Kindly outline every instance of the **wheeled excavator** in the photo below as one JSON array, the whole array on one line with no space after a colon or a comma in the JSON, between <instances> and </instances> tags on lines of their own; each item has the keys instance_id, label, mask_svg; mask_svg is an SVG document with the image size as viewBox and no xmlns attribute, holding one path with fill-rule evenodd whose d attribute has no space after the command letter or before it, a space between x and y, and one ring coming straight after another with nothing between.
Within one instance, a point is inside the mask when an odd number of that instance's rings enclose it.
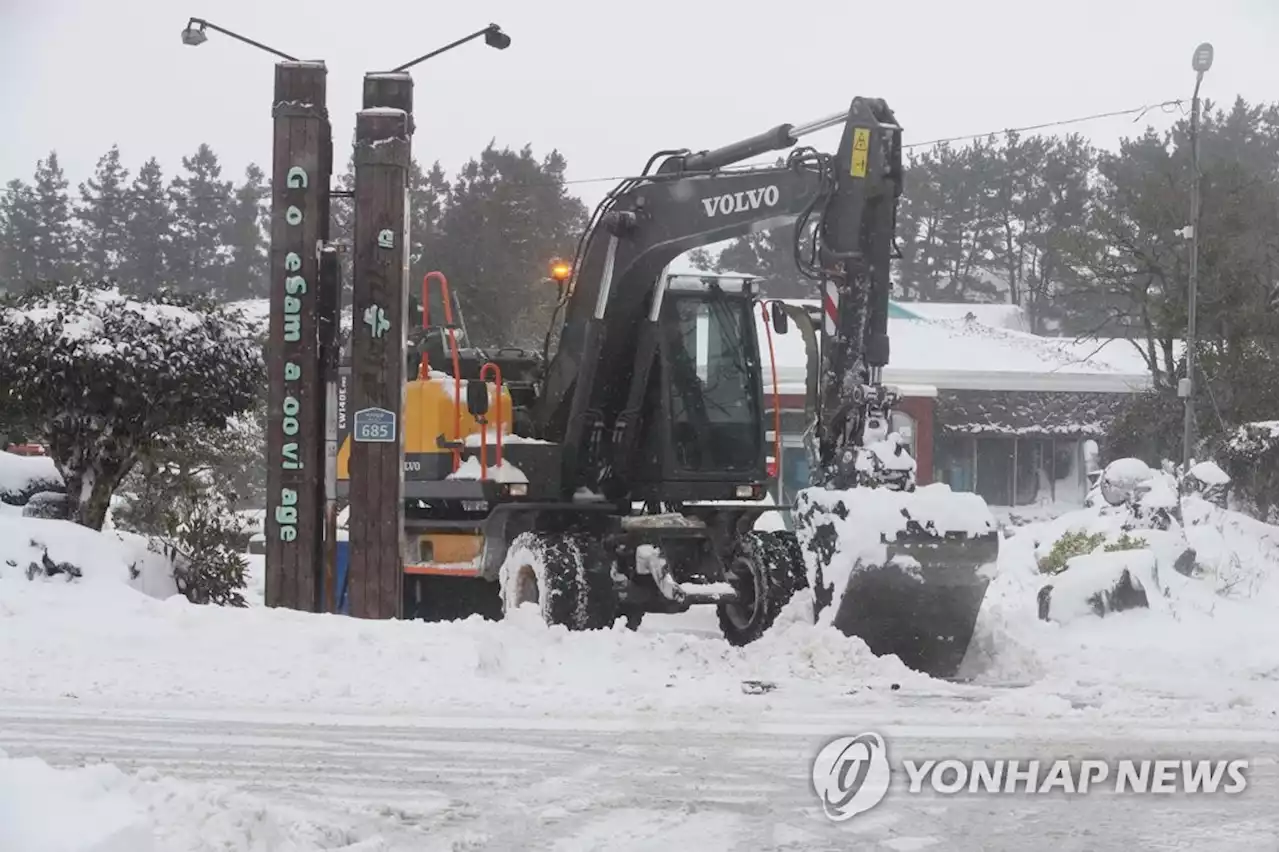
<instances>
[{"instance_id":1,"label":"wheeled excavator","mask_svg":"<svg viewBox=\"0 0 1280 852\"><path fill-rule=\"evenodd\" d=\"M945 485L915 486L914 463L887 424L898 395L881 380L890 355L887 322L897 204L903 188L901 129L885 101L859 97L838 114L802 125L784 125L715 150L660 150L638 176L622 181L597 207L571 261L554 274L560 296L544 352L459 346L455 319L425 329L404 410L406 529L404 617L458 617L477 611L495 618L531 603L547 623L581 631L639 622L644 614L714 605L725 638L741 646L761 637L799 591L812 595L811 617L864 640L876 654L896 654L909 666L940 677L954 674L968 646L996 557L999 541L990 513L977 495L952 493ZM795 531L756 530L763 513L783 509L765 502L767 443L762 359L756 334L757 284L749 279L669 275L670 263L690 249L789 224L794 225L796 262L823 296L817 316L776 301L763 310L774 333L800 332L810 356L808 396L811 483L792 508ZM806 135L843 124L835 154L796 145ZM777 165L742 166L749 159L791 148ZM339 478L346 479L346 442L339 455Z\"/></svg>"}]
</instances>

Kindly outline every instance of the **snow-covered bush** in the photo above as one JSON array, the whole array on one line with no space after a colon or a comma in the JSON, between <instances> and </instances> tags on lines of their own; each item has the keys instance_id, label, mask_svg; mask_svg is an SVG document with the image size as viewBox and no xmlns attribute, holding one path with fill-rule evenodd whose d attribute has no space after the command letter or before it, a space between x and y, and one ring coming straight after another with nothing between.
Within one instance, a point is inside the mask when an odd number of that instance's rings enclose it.
<instances>
[{"instance_id":1,"label":"snow-covered bush","mask_svg":"<svg viewBox=\"0 0 1280 852\"><path fill-rule=\"evenodd\" d=\"M1073 558L1099 552L1114 552L1142 548L1146 544L1140 539L1131 537L1127 531L1122 533L1114 542L1107 543L1107 534L1103 532L1089 534L1079 530L1067 530L1051 547L1047 556L1039 559L1037 565L1042 574L1055 575L1065 570Z\"/></svg>"},{"instance_id":2,"label":"snow-covered bush","mask_svg":"<svg viewBox=\"0 0 1280 852\"><path fill-rule=\"evenodd\" d=\"M1242 425L1211 448L1210 453L1231 480L1228 497L1230 507L1272 524L1277 523L1277 499L1280 494L1280 421L1262 421Z\"/></svg>"},{"instance_id":3,"label":"snow-covered bush","mask_svg":"<svg viewBox=\"0 0 1280 852\"><path fill-rule=\"evenodd\" d=\"M60 520L68 520L73 507L69 496L63 493L43 491L32 495L23 507L22 516L45 519Z\"/></svg>"},{"instance_id":4,"label":"snow-covered bush","mask_svg":"<svg viewBox=\"0 0 1280 852\"><path fill-rule=\"evenodd\" d=\"M45 492L60 492L66 489L53 461L46 456L24 456L8 452L0 451L0 502L14 506L24 506L34 495Z\"/></svg>"},{"instance_id":5,"label":"snow-covered bush","mask_svg":"<svg viewBox=\"0 0 1280 852\"><path fill-rule=\"evenodd\" d=\"M192 491L216 490L234 508L257 508L265 505L265 399L260 397L252 410L229 419L224 430L195 426L157 439L120 486L121 507L115 513L116 520L123 528L146 535L158 534L166 530L166 517L177 500Z\"/></svg>"},{"instance_id":6,"label":"snow-covered bush","mask_svg":"<svg viewBox=\"0 0 1280 852\"><path fill-rule=\"evenodd\" d=\"M16 296L7 296L0 308L0 394L22 409L45 437L53 460L77 506L72 519L95 530L102 527L112 494L141 457L163 437L193 426L224 429L228 418L251 407L265 379L261 349L244 317L205 298L164 291L146 296L124 296L108 281L89 284L40 284Z\"/></svg>"},{"instance_id":7,"label":"snow-covered bush","mask_svg":"<svg viewBox=\"0 0 1280 852\"><path fill-rule=\"evenodd\" d=\"M168 528L165 533L152 539L151 548L165 556L173 565L173 575L179 592L193 603L244 607L245 572L248 566L239 541L243 534L244 522L232 509L228 500L218 492L193 489L179 499L166 516Z\"/></svg>"}]
</instances>

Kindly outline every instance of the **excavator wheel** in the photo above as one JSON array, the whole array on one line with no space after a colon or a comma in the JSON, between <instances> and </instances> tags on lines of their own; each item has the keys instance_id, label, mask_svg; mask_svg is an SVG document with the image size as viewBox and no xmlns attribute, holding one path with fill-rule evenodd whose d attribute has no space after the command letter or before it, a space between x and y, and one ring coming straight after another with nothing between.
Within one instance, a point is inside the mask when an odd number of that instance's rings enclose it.
<instances>
[{"instance_id":1,"label":"excavator wheel","mask_svg":"<svg viewBox=\"0 0 1280 852\"><path fill-rule=\"evenodd\" d=\"M757 640L770 628L795 591L806 584L803 561L794 535L787 532L753 532L742 535L726 562L726 579L734 588L739 598L737 602L717 604L717 615L723 635L733 645L742 646Z\"/></svg>"},{"instance_id":2,"label":"excavator wheel","mask_svg":"<svg viewBox=\"0 0 1280 852\"><path fill-rule=\"evenodd\" d=\"M610 575L609 565L602 547L588 535L576 533L527 532L516 537L509 548L499 575L504 616L525 603L537 603L544 622L549 626L558 625L573 630L589 630L609 627L615 619L617 605Z\"/></svg>"}]
</instances>

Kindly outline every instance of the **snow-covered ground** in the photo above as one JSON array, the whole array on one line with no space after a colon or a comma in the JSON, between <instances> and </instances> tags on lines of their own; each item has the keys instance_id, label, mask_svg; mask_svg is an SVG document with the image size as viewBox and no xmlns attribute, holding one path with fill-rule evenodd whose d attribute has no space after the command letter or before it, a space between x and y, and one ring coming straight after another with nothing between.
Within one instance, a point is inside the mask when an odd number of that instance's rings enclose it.
<instances>
[{"instance_id":1,"label":"snow-covered ground","mask_svg":"<svg viewBox=\"0 0 1280 852\"><path fill-rule=\"evenodd\" d=\"M874 849L1015 848L1029 836L1066 838L1054 848L1148 848L1175 828L1186 841L1210 823L1236 826L1210 838L1214 849L1273 847L1278 648L1276 528L1192 500L1188 535L1207 573L1193 580L1172 572L1173 542L1149 533L1156 576L1142 576L1151 608L1055 623L1036 618L1037 559L1068 528L1116 534L1115 519L1093 508L1017 528L1006 538L961 683L931 680L831 630L791 619L746 649L727 646L708 611L647 620L641 630L574 633L544 627L532 612L497 623L372 622L262 608L260 558L253 558L247 609L198 608L176 594L160 560L136 538L0 513L0 749L0 850L348 849L678 849L844 848L856 838ZM911 752L934 758L989 748L1025 758L1060 748L1111 754L1196 740L1213 756L1240 748L1256 758L1260 799L1170 807L1100 797L1070 813L1045 798L1022 804L978 798L887 805L849 826L827 824L807 784L808 763L824 739L868 729L890 731ZM45 555L83 567L84 577L27 575ZM1069 832L1083 823L1098 826L1089 837ZM767 681L772 690L749 689L747 681ZM73 767L102 759L120 766Z\"/></svg>"}]
</instances>

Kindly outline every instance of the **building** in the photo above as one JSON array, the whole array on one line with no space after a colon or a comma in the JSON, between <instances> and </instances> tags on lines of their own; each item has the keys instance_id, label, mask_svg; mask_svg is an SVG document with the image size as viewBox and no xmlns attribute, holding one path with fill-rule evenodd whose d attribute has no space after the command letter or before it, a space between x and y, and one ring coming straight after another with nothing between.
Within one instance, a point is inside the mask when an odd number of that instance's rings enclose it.
<instances>
[{"instance_id":1,"label":"building","mask_svg":"<svg viewBox=\"0 0 1280 852\"><path fill-rule=\"evenodd\" d=\"M918 465L918 483L946 482L955 490L978 492L992 506L1021 506L1052 503L1080 503L1085 495L1088 474L1109 422L1126 395L1148 389L1152 380L1138 352L1128 341L1081 341L1032 335L1014 306L892 303L889 318L890 360L884 375L885 384L897 386L904 399L891 424L908 442ZM808 474L803 444L806 356L802 337L794 331L778 336L762 316L756 321L764 365L766 400L773 396L769 344L772 340L784 445L780 473L787 501L806 483ZM817 301L787 300L816 310Z\"/></svg>"}]
</instances>

